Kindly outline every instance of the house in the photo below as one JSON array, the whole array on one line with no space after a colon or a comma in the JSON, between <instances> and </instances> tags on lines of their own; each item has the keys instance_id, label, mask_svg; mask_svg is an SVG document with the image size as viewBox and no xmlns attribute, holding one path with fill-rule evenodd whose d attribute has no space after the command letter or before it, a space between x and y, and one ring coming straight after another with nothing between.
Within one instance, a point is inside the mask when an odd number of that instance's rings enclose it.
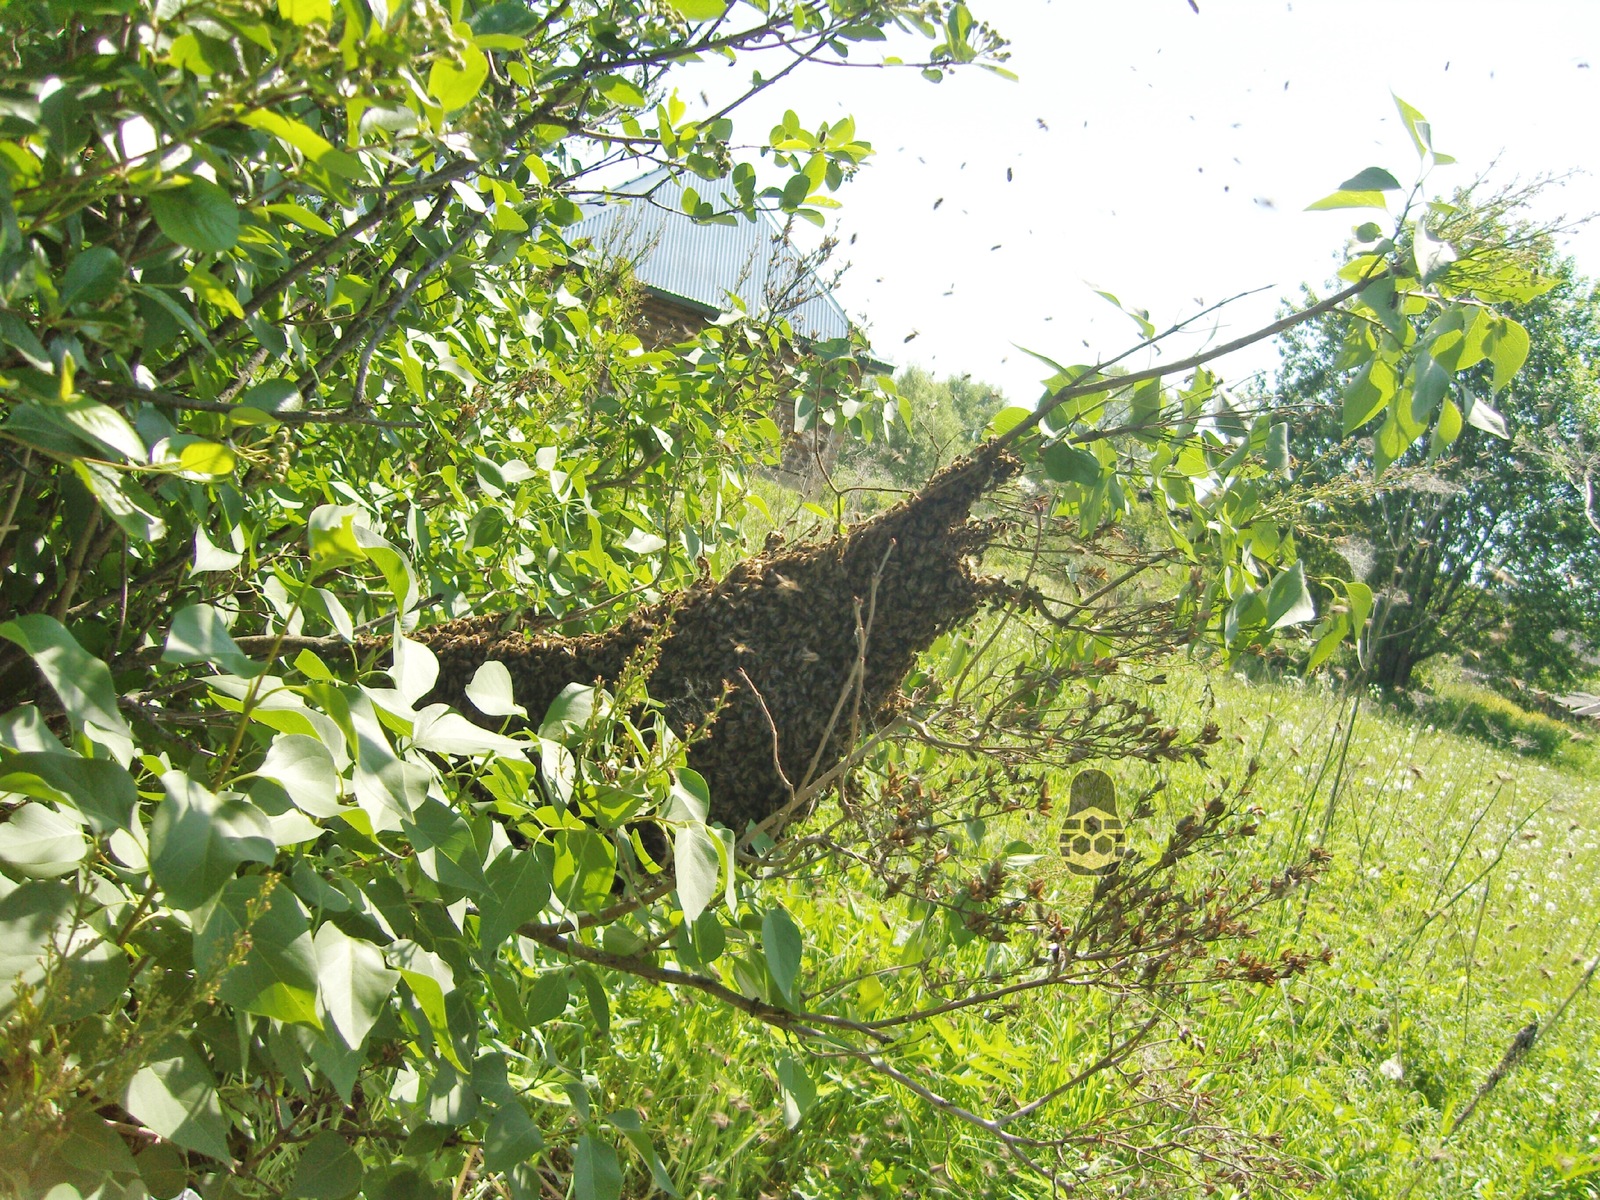
<instances>
[{"instance_id":1,"label":"house","mask_svg":"<svg viewBox=\"0 0 1600 1200\"><path fill-rule=\"evenodd\" d=\"M730 223L699 223L683 211L683 192L688 186L714 205L719 195L734 192L730 180L706 181L660 168L614 188L605 200L585 206L584 216L566 231L570 241L586 240L597 258L626 261L644 294L639 335L650 347L679 342L741 307L751 314L776 313L785 317L802 343L820 343L850 336L851 323L845 311L816 274L815 261L796 248L770 213L760 213L753 222L741 216ZM779 480L810 494L821 486L820 473L835 462L843 434L821 424L796 435L794 402L791 398L772 415L786 438ZM889 374L894 367L869 355L857 357L870 374Z\"/></svg>"}]
</instances>

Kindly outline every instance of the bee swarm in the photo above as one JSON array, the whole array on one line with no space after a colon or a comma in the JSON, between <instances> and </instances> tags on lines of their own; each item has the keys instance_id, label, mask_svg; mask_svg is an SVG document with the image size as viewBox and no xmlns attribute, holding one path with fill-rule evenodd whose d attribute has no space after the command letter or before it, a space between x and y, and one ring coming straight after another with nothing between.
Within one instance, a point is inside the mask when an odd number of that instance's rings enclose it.
<instances>
[{"instance_id":1,"label":"bee swarm","mask_svg":"<svg viewBox=\"0 0 1600 1200\"><path fill-rule=\"evenodd\" d=\"M436 653L441 673L427 702L447 702L468 716L498 726L474 708L463 690L481 664L494 659L506 664L518 702L536 719L570 682L616 681L631 657L665 629L647 686L677 732L703 724L727 686L730 698L708 736L690 749L690 764L708 780L714 817L737 831L785 805L790 795L773 762L773 726L784 774L795 785L805 777L858 657L856 605L866 606L875 575L879 576L860 699L861 720L868 724L891 715L903 680L919 654L944 632L1011 592L1005 581L976 575L971 565L994 534L994 523L970 520L973 503L1020 469L1012 456L991 452L956 461L916 496L826 542L770 549L738 564L720 581L704 580L675 596L636 611L610 631L573 637L538 636L509 629L504 614L464 618L423 629L412 635ZM848 751L848 713L828 738L815 770L824 773ZM741 671L761 694L752 696Z\"/></svg>"}]
</instances>

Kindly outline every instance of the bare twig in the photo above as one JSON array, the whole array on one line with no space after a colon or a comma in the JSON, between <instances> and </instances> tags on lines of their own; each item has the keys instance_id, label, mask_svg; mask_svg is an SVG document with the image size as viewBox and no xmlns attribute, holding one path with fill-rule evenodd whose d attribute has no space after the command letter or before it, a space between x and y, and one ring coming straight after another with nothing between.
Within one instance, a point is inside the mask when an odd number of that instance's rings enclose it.
<instances>
[{"instance_id":1,"label":"bare twig","mask_svg":"<svg viewBox=\"0 0 1600 1200\"><path fill-rule=\"evenodd\" d=\"M1068 384L1059 389L1016 426L987 443L982 449L993 454L1013 444L1042 423L1051 413L1069 400L1115 388L1120 389L1138 383L1195 368L1276 335L1332 310L1358 295L1374 282L1390 273L1389 267L1366 275L1345 289L1310 307L1296 312L1232 341L1175 362L1109 378L1102 373L1112 364L1148 345L1143 343L1097 367L1083 380Z\"/></svg>"}]
</instances>

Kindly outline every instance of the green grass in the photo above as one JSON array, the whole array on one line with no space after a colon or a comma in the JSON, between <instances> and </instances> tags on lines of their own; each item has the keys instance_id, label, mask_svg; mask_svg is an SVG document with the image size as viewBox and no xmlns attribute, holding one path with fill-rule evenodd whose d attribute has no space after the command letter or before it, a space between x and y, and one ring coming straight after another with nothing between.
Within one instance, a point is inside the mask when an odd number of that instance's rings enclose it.
<instances>
[{"instance_id":1,"label":"green grass","mask_svg":"<svg viewBox=\"0 0 1600 1200\"><path fill-rule=\"evenodd\" d=\"M1238 778L1252 753L1260 756L1261 831L1228 869L1233 876L1267 875L1314 843L1332 854L1325 876L1257 920L1258 948L1272 957L1287 946L1332 950L1332 962L1279 986L1202 985L1175 1014L1185 1036L1147 1048L1137 1066L1145 1083L1103 1075L1046 1110L1052 1128L1110 1132L1129 1127L1193 1132L1200 1111L1220 1150L1254 1163L1254 1185L1333 1197L1600 1197L1600 1156L1600 989L1585 990L1448 1143L1440 1138L1529 1020L1548 1022L1600 948L1600 785L1578 773L1362 703L1342 762L1349 698L1316 685L1261 684L1184 667L1149 696L1175 723L1194 725L1208 702L1225 735L1207 773L1196 767L1168 768L1160 805L1134 836L1148 849L1225 774ZM593 1055L595 1081L607 1106L639 1108L684 1196L1048 1196L1048 1187L1011 1169L988 1137L846 1061L811 1059L820 1099L795 1130L785 1129L776 1075L778 1059L795 1051L780 1035L694 995L640 985L615 1000L610 1051ZM1109 997L1048 995L922 1033L927 1064L949 1096L973 1107L1050 1088L1103 1046ZM869 904L860 880L840 871L793 884L788 905L806 930L805 986L813 991L900 956L910 930L897 903ZM1007 835L1053 846L1055 816L1018 818ZM1137 1194L1154 1169L1123 1154L1128 1193L1090 1185L1083 1194ZM1112 766L1124 796L1152 781L1157 768ZM1084 1161L1103 1173L1119 1161L1115 1145L1086 1146ZM1058 870L1047 873L1052 892L1084 886ZM629 1194L649 1192L635 1159ZM961 952L971 961L993 951L978 945Z\"/></svg>"},{"instance_id":2,"label":"green grass","mask_svg":"<svg viewBox=\"0 0 1600 1200\"><path fill-rule=\"evenodd\" d=\"M1231 679L1217 689L1217 718L1227 730L1266 741L1266 777L1276 780L1256 852L1268 863L1291 842L1304 814L1333 857L1330 872L1311 893L1301 934L1322 940L1336 952L1332 966L1233 1007L1211 1003L1205 1017L1219 1047L1260 1049L1249 1083L1260 1092L1255 1119L1284 1106L1294 1113L1286 1148L1322 1174L1324 1195L1391 1197L1415 1180L1413 1195L1594 1196L1592 1181L1559 1178L1599 1166L1600 1090L1600 995L1583 992L1529 1057L1494 1089L1452 1143L1437 1144L1451 1113L1469 1102L1523 1024L1552 1015L1600 949L1600 900L1593 891L1600 869L1600 789L1594 778L1363 705L1338 791L1315 783L1344 713L1340 696L1314 688L1250 686ZM1292 929L1287 911L1264 936L1283 939ZM1397 1056L1403 1077L1391 1080L1378 1068Z\"/></svg>"},{"instance_id":3,"label":"green grass","mask_svg":"<svg viewBox=\"0 0 1600 1200\"><path fill-rule=\"evenodd\" d=\"M1600 776L1600 751L1593 734L1574 721L1565 721L1518 705L1514 700L1466 677L1454 664L1440 662L1430 665L1416 701L1420 715L1429 723L1483 740L1526 758L1543 758L1591 776Z\"/></svg>"}]
</instances>

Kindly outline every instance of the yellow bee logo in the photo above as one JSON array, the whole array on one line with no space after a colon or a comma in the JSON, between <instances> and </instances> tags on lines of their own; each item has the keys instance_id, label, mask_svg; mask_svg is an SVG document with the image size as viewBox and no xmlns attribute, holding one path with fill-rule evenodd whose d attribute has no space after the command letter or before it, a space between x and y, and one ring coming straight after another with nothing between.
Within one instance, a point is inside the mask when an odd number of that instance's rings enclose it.
<instances>
[{"instance_id":1,"label":"yellow bee logo","mask_svg":"<svg viewBox=\"0 0 1600 1200\"><path fill-rule=\"evenodd\" d=\"M1098 769L1087 769L1080 772L1072 782L1069 812L1062 825L1060 845L1070 871L1081 875L1102 876L1114 873L1127 852L1125 826L1117 811L1114 782L1106 772Z\"/></svg>"}]
</instances>

